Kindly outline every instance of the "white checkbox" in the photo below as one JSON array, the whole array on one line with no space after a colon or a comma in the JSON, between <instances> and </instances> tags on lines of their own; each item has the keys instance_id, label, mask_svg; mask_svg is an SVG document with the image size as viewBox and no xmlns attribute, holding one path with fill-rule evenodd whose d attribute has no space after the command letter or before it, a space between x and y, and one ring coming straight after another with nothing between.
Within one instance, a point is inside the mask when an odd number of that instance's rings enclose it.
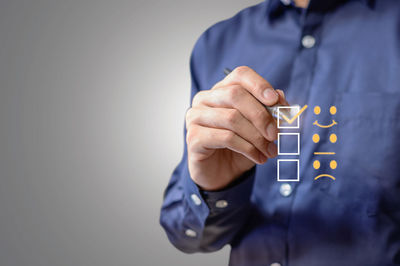
<instances>
[{"instance_id":1,"label":"white checkbox","mask_svg":"<svg viewBox=\"0 0 400 266\"><path fill-rule=\"evenodd\" d=\"M278 155L300 155L300 133L278 133L278 144L277 142L278 150ZM290 152L281 152L281 147L280 149L281 143L281 136L297 136L297 151L292 153Z\"/></svg>"},{"instance_id":2,"label":"white checkbox","mask_svg":"<svg viewBox=\"0 0 400 266\"><path fill-rule=\"evenodd\" d=\"M299 160L300 159L278 159L277 162L277 181L280 182L299 182L300 180ZM297 174L296 178L280 178L280 167L284 165L285 163L289 163L288 162L292 163L295 162L296 166L296 170Z\"/></svg>"}]
</instances>

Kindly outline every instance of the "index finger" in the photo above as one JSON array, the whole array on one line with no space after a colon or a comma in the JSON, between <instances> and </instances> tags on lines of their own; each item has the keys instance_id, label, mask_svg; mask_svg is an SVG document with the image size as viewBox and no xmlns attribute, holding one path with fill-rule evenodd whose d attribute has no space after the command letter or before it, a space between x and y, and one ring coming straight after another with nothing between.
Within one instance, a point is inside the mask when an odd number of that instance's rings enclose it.
<instances>
[{"instance_id":1,"label":"index finger","mask_svg":"<svg viewBox=\"0 0 400 266\"><path fill-rule=\"evenodd\" d=\"M270 83L252 69L246 66L241 66L236 68L221 81L218 84L218 86L224 86L232 84L239 84L253 95L257 99L262 103L267 106L272 106L278 103L279 99L279 94L275 91Z\"/></svg>"}]
</instances>

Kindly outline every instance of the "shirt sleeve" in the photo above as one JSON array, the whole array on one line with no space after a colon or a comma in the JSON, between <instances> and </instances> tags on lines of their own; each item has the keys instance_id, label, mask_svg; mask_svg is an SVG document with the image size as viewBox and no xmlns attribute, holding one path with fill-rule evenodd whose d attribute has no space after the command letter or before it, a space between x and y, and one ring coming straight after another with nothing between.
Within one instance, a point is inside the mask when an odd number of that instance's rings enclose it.
<instances>
[{"instance_id":1,"label":"shirt sleeve","mask_svg":"<svg viewBox=\"0 0 400 266\"><path fill-rule=\"evenodd\" d=\"M235 183L223 190L215 192L201 191L191 178L188 168L187 159L187 148L185 142L182 160L173 172L168 185L165 191L161 211L160 222L165 231L171 243L177 248L186 253L201 252L209 252L216 251L232 241L247 220L249 210L250 198L254 181L254 168L245 173ZM196 46L190 62L192 83L191 98L199 91L196 72L196 59L194 54L196 51ZM186 128L184 131L184 139L186 139Z\"/></svg>"}]
</instances>

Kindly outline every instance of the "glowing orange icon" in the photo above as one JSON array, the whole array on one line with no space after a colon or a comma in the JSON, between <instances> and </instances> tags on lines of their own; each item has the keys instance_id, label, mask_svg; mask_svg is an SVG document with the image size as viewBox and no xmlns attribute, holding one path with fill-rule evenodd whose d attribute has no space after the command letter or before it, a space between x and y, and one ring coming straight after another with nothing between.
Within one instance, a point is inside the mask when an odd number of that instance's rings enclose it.
<instances>
[{"instance_id":1,"label":"glowing orange icon","mask_svg":"<svg viewBox=\"0 0 400 266\"><path fill-rule=\"evenodd\" d=\"M337 125L337 123L336 121L332 119L332 123L328 125L323 125L319 124L318 120L317 120L312 124L322 128L329 128L335 126L333 125ZM314 113L317 115L319 115L321 111L321 108L319 106L315 106L314 109ZM335 106L331 106L330 109L330 114L332 115L336 114L337 110Z\"/></svg>"},{"instance_id":2,"label":"glowing orange icon","mask_svg":"<svg viewBox=\"0 0 400 266\"><path fill-rule=\"evenodd\" d=\"M336 180L334 179L336 178L331 175L327 174L321 174L317 176L313 179L316 180L322 177L328 177L332 179L332 180ZM314 170L315 169L319 169L321 164L319 160L315 160L313 163ZM335 160L331 160L330 163L330 168L332 169L336 169L337 167L337 162Z\"/></svg>"},{"instance_id":3,"label":"glowing orange icon","mask_svg":"<svg viewBox=\"0 0 400 266\"><path fill-rule=\"evenodd\" d=\"M333 118L331 123L327 125L322 125L318 123L318 119L312 124L322 128L330 128L338 124ZM338 141L338 137L335 133L331 133L329 136L329 140L332 144L337 142ZM323 177L327 177L333 180L337 179L333 176L328 174L320 174L313 179L317 180ZM321 139L320 135L316 133L312 135L312 140L314 143L318 143ZM314 155L334 155L337 153L330 151L326 152L314 152ZM321 167L321 162L318 160L314 160L313 164L313 168L317 170ZM331 160L329 164L329 165L332 170L336 169L338 165L336 161L337 160ZM337 111L336 107L335 106L331 106L329 110L329 111L331 115L335 115ZM321 109L319 106L315 106L314 111L315 115L319 115L321 113Z\"/></svg>"}]
</instances>

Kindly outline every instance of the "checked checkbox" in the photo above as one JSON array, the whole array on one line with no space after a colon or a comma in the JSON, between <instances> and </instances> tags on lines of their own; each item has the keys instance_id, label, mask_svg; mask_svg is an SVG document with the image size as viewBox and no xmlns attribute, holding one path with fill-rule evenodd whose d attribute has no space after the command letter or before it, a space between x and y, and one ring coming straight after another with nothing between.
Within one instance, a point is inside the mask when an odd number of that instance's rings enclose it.
<instances>
[{"instance_id":1,"label":"checked checkbox","mask_svg":"<svg viewBox=\"0 0 400 266\"><path fill-rule=\"evenodd\" d=\"M278 117L280 117L283 119L278 119L277 123L277 127L280 128L286 128L290 129L299 128L300 126L299 118L302 113L306 110L308 106L304 105L300 110L300 106L295 105L297 106L279 106L278 109ZM289 117L284 113L291 115Z\"/></svg>"}]
</instances>

